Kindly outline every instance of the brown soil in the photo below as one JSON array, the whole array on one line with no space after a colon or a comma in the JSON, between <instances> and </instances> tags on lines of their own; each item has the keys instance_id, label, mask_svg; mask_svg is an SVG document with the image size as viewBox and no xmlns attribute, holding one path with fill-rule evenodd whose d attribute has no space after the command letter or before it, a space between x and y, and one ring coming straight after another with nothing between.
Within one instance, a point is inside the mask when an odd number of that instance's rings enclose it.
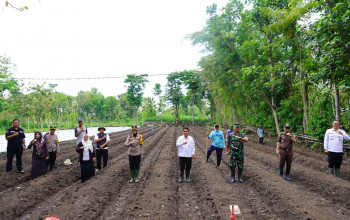
<instances>
[{"instance_id":1,"label":"brown soil","mask_svg":"<svg viewBox=\"0 0 350 220\"><path fill-rule=\"evenodd\" d=\"M228 156L224 154L221 167L216 167L216 153L212 154L209 162L205 162L206 150L210 143L205 137L206 127L191 127L190 134L196 140L196 156L192 163L191 183L178 183L178 159L175 141L182 133L181 127L158 127L153 136L150 128L140 128L139 133L144 135L144 158L141 163L139 183L128 183L129 175L127 148L123 145L129 131L110 134L109 157L108 167L97 173L95 177L84 183L80 183L80 173L74 141L60 143L62 151L56 162L56 169L46 177L29 180L29 175L31 164L31 151L26 151L23 156L25 175L14 173L7 176L4 171L0 173L0 219L43 219L50 216L55 216L61 219L221 219L229 219L229 205L237 204L243 214L237 218L248 219L350 219L350 168L346 159L341 171L341 178L336 178L327 174L327 163L324 155L299 148L295 150L292 168L292 181L288 182L277 175L278 160L274 140L267 140L264 145L259 145L254 135L249 135L250 142L245 145L245 170L243 174L244 183L230 183ZM0 166L4 167L6 162L5 154L0 154ZM64 167L63 161L68 158L75 164Z\"/></svg>"}]
</instances>

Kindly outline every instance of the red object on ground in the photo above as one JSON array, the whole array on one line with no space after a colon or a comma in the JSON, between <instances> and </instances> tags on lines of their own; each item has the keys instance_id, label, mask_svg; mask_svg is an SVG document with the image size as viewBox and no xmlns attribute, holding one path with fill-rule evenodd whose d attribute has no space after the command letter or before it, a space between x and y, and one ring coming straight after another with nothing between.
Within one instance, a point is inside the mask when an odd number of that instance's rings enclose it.
<instances>
[{"instance_id":1,"label":"red object on ground","mask_svg":"<svg viewBox=\"0 0 350 220\"><path fill-rule=\"evenodd\" d=\"M236 218L235 217L234 210L232 210L230 218L230 220L235 220Z\"/></svg>"},{"instance_id":2,"label":"red object on ground","mask_svg":"<svg viewBox=\"0 0 350 220\"><path fill-rule=\"evenodd\" d=\"M59 220L59 218L55 217L49 217L45 218L45 220Z\"/></svg>"}]
</instances>

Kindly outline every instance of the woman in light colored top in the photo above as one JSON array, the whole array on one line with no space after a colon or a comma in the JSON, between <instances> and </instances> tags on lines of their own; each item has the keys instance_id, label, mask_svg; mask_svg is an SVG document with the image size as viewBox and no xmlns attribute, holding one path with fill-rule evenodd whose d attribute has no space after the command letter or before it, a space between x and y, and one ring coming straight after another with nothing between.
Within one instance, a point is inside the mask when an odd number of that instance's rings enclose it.
<instances>
[{"instance_id":1,"label":"woman in light colored top","mask_svg":"<svg viewBox=\"0 0 350 220\"><path fill-rule=\"evenodd\" d=\"M132 134L128 135L127 140L126 138L125 146L129 147L128 151L129 159L130 172L131 178L129 182L131 183L134 182L139 182L138 178L140 165L140 162L143 157L143 151L142 147L143 143L143 139L142 135L138 134L137 131L137 126L132 126Z\"/></svg>"},{"instance_id":2,"label":"woman in light colored top","mask_svg":"<svg viewBox=\"0 0 350 220\"><path fill-rule=\"evenodd\" d=\"M179 165L180 169L180 176L179 183L183 182L184 170L186 170L186 180L187 182L191 182L190 176L190 172L192 163L192 158L194 158L195 150L195 143L193 139L189 134L189 128L187 127L183 127L183 136L180 136L177 140L176 145L178 148Z\"/></svg>"},{"instance_id":3,"label":"woman in light colored top","mask_svg":"<svg viewBox=\"0 0 350 220\"><path fill-rule=\"evenodd\" d=\"M88 134L85 134L82 141L83 142L79 142L76 148L76 150L79 154L81 170L81 181L84 182L89 179L95 175L94 163L95 159L95 150L92 141L89 140Z\"/></svg>"}]
</instances>

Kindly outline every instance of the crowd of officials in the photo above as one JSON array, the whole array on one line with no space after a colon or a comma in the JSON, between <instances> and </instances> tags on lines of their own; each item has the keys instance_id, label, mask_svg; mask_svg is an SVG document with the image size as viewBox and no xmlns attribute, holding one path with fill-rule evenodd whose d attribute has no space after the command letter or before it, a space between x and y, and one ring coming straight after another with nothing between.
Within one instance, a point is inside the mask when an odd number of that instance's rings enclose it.
<instances>
[{"instance_id":1,"label":"crowd of officials","mask_svg":"<svg viewBox=\"0 0 350 220\"><path fill-rule=\"evenodd\" d=\"M58 137L55 133L56 128L52 125L49 132L44 135L40 131L35 132L33 140L26 147L25 138L25 134L22 128L19 127L19 119L14 119L12 123L12 127L7 130L5 137L8 142L7 147L7 156L6 171L9 175L13 170L12 164L14 156L16 156L16 167L18 172L24 174L22 163L22 153L27 149L33 149L32 158L31 179L44 175L46 175L54 170L57 155L60 155L60 150ZM78 125L74 131L76 139L76 150L81 170L81 181L84 182L92 177L103 168L107 167L108 155L108 146L110 139L105 127L99 127L93 142L89 139L87 127L83 125L83 120L78 118ZM238 177L237 182L243 183L242 173L244 169L244 143L249 141L245 133L241 132L241 125L236 123L227 130L225 137L218 124L214 124L214 130L210 133L206 133L208 139L213 141L207 151L206 163L214 150L216 153L216 163L219 168L221 166L222 154L225 149L225 155L229 155L231 178L232 183L236 182L235 174L237 169ZM339 177L340 173L340 168L343 158L343 140L350 140L350 138L347 133L341 129L339 121L333 121L332 127L326 131L324 141L324 150L328 157L328 172L332 175ZM291 133L289 124L285 124L283 128L285 131L278 135L277 142L276 152L279 156L279 175L288 181L292 181L290 175L293 156L293 144L297 142L295 136ZM195 155L195 141L189 134L190 131L188 127L183 126L183 135L177 138L176 145L178 152L180 175L179 182L191 182L190 175L192 164L192 160ZM128 148L128 152L130 172L130 183L135 182L139 182L139 172L141 159L143 158L143 136L137 132L137 126L132 126L131 132L126 139L125 144ZM263 145L264 137L264 131L260 124L257 131L258 142ZM152 126L152 134L155 134L155 123ZM285 176L283 170L286 165Z\"/></svg>"}]
</instances>

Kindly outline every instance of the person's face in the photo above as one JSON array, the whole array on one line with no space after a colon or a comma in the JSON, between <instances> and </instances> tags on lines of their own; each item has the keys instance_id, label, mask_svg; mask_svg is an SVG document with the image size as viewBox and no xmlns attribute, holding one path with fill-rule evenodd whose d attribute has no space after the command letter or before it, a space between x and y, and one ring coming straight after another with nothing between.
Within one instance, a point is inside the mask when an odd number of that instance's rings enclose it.
<instances>
[{"instance_id":1,"label":"person's face","mask_svg":"<svg viewBox=\"0 0 350 220\"><path fill-rule=\"evenodd\" d=\"M219 126L215 127L215 130L218 131L219 130Z\"/></svg>"},{"instance_id":2,"label":"person's face","mask_svg":"<svg viewBox=\"0 0 350 220\"><path fill-rule=\"evenodd\" d=\"M334 129L338 129L340 127L340 123L337 121L333 121L332 125Z\"/></svg>"},{"instance_id":3,"label":"person's face","mask_svg":"<svg viewBox=\"0 0 350 220\"><path fill-rule=\"evenodd\" d=\"M84 141L88 141L88 135L84 135Z\"/></svg>"},{"instance_id":4,"label":"person's face","mask_svg":"<svg viewBox=\"0 0 350 220\"><path fill-rule=\"evenodd\" d=\"M83 124L83 122L79 122L79 126L82 126Z\"/></svg>"},{"instance_id":5,"label":"person's face","mask_svg":"<svg viewBox=\"0 0 350 220\"><path fill-rule=\"evenodd\" d=\"M230 130L233 130L233 126L230 126Z\"/></svg>"},{"instance_id":6,"label":"person's face","mask_svg":"<svg viewBox=\"0 0 350 220\"><path fill-rule=\"evenodd\" d=\"M101 134L104 133L104 129L100 129L99 131Z\"/></svg>"},{"instance_id":7,"label":"person's face","mask_svg":"<svg viewBox=\"0 0 350 220\"><path fill-rule=\"evenodd\" d=\"M286 128L285 126L284 130L286 134L287 133L290 132L290 128Z\"/></svg>"},{"instance_id":8,"label":"person's face","mask_svg":"<svg viewBox=\"0 0 350 220\"><path fill-rule=\"evenodd\" d=\"M40 134L38 133L36 133L35 136L36 139L39 139L40 138Z\"/></svg>"},{"instance_id":9,"label":"person's face","mask_svg":"<svg viewBox=\"0 0 350 220\"><path fill-rule=\"evenodd\" d=\"M50 133L52 136L55 132L55 129L50 129Z\"/></svg>"},{"instance_id":10,"label":"person's face","mask_svg":"<svg viewBox=\"0 0 350 220\"><path fill-rule=\"evenodd\" d=\"M240 126L236 126L238 127L234 127L235 134L236 132L237 134L240 130Z\"/></svg>"},{"instance_id":11,"label":"person's face","mask_svg":"<svg viewBox=\"0 0 350 220\"><path fill-rule=\"evenodd\" d=\"M18 128L19 126L19 121L15 120L14 122L13 120L13 126L14 128Z\"/></svg>"},{"instance_id":12,"label":"person's face","mask_svg":"<svg viewBox=\"0 0 350 220\"><path fill-rule=\"evenodd\" d=\"M189 132L189 130L188 129L184 129L183 132L183 134L186 138L188 136Z\"/></svg>"},{"instance_id":13,"label":"person's face","mask_svg":"<svg viewBox=\"0 0 350 220\"><path fill-rule=\"evenodd\" d=\"M132 130L132 133L135 134L137 133L137 130Z\"/></svg>"}]
</instances>

